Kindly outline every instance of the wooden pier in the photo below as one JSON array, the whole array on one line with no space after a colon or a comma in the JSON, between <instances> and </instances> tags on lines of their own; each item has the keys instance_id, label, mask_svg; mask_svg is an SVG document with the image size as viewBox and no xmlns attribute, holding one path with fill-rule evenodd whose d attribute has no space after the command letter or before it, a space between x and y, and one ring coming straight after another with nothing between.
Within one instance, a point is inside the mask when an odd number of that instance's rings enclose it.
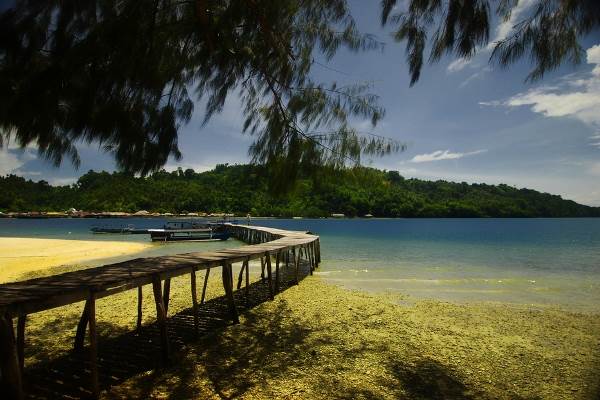
<instances>
[{"instance_id":1,"label":"wooden pier","mask_svg":"<svg viewBox=\"0 0 600 400\"><path fill-rule=\"evenodd\" d=\"M203 304L210 268L221 268L223 285L232 320L239 323L233 292L234 288L233 263L242 263L237 288L240 290L244 271L246 280L246 292L249 285L249 261L260 259L262 276L266 270L270 299L279 289L280 265L294 268L296 284L299 279L299 266L302 259L310 265L310 274L321 263L319 237L310 233L252 226L226 224L227 228L234 237L249 244L238 248L207 252L188 253L171 256L140 258L113 264L46 277L0 285L0 374L1 382L0 391L6 399L23 399L22 375L24 366L26 315L86 300L76 331L75 349L83 349L86 330L89 336L91 376L90 386L93 397L98 397L99 391L97 359L96 304L97 299L132 289L138 289L137 315L137 329L141 329L142 289L144 285L152 285L159 328L162 360L166 364L169 358L169 340L167 330L167 315L170 292L170 280L175 277L190 274L192 306L194 316L194 328L198 332L198 293L196 285L196 271L207 270L199 304ZM17 331L15 336L13 321L17 318Z\"/></svg>"}]
</instances>

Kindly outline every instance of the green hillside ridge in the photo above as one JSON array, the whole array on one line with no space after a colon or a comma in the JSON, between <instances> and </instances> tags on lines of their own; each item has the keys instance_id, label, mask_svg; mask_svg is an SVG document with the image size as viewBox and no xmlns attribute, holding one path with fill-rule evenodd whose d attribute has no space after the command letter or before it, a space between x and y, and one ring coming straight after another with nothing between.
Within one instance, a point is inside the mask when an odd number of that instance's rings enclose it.
<instances>
[{"instance_id":1,"label":"green hillside ridge","mask_svg":"<svg viewBox=\"0 0 600 400\"><path fill-rule=\"evenodd\" d=\"M220 164L214 170L198 173L190 169L171 172L161 171L142 178L119 172L110 173L89 171L71 186L51 186L46 181L35 182L13 175L0 177L0 212L35 211L63 211L72 207L89 211L118 211L133 212L144 209L153 212L229 212L243 215L289 217L294 216L321 217L340 212L350 217L370 214L377 217L600 217L600 208L587 206L557 196L528 189L519 189L502 184L498 185L456 183L439 180L434 182L415 179L405 179L396 171L385 171L364 167L333 171L324 168L311 176L300 176L293 189L287 193L273 195L269 189L269 181L266 168L261 166Z\"/></svg>"}]
</instances>

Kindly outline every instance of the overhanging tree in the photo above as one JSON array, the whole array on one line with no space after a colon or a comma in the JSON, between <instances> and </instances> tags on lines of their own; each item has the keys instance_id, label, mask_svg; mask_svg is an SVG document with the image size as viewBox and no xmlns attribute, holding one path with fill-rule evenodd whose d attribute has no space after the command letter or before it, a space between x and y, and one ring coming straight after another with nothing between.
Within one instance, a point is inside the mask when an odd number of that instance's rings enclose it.
<instances>
[{"instance_id":1,"label":"overhanging tree","mask_svg":"<svg viewBox=\"0 0 600 400\"><path fill-rule=\"evenodd\" d=\"M408 0L404 7L397 10L398 0L382 0L382 25L391 24L395 26L394 39L399 42L406 42L406 51L411 77L411 85L418 81L424 61L424 54L429 48L429 62L437 62L446 54L464 58L469 58L488 45L492 9L502 21L509 21L513 11L523 0ZM580 44L581 38L592 32L597 32L600 25L600 0L534 0L527 2L524 14L515 24L508 36L494 43L490 62L497 63L502 67L506 67L526 56L532 60L533 68L527 78L530 82L541 79L545 73L555 69L565 62L576 64L581 62L584 52Z\"/></svg>"},{"instance_id":2,"label":"overhanging tree","mask_svg":"<svg viewBox=\"0 0 600 400\"><path fill-rule=\"evenodd\" d=\"M21 0L0 15L0 139L14 140L23 147L34 142L41 154L59 164L66 154L78 164L77 143L81 141L98 143L113 154L121 169L144 174L160 169L170 157L179 158L178 129L191 118L195 97L205 100L204 122L221 110L229 94L241 97L246 122L242 128L256 137L250 151L254 161L267 164L282 177L293 178L299 166L331 165L338 166L358 162L362 153L381 155L403 148L398 142L374 135L360 134L350 124L356 118L368 118L374 126L385 114L367 85L339 86L334 83L315 82L310 75L317 53L329 60L342 47L358 52L382 47L374 37L358 32L346 0ZM499 14L507 17L517 0L410 0L406 10L394 11L395 0L383 0L381 21L397 23L396 40L406 40L412 83L418 80L429 31L433 29L431 61L437 60L446 52L468 57L488 40L490 4L494 3ZM576 40L599 25L598 2L590 0L541 0L534 16L493 53L505 65L525 55L532 55L537 64L533 79L567 59L577 63L581 50Z\"/></svg>"}]
</instances>

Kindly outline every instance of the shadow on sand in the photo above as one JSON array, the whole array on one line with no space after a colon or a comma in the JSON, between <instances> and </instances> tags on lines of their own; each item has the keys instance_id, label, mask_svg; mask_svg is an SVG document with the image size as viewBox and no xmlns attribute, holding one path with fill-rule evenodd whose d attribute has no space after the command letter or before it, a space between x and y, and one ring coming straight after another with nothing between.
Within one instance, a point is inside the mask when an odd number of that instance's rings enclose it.
<instances>
[{"instance_id":1,"label":"shadow on sand","mask_svg":"<svg viewBox=\"0 0 600 400\"><path fill-rule=\"evenodd\" d=\"M154 323L144 325L140 332L124 331L121 326L104 322L99 324L99 331L114 332L109 338L98 337L98 363L100 378L100 389L105 390L143 372L154 370L160 371L163 367L160 358L160 335L158 325ZM91 397L88 352L87 345L84 350L79 352L73 350L55 359L40 362L24 371L24 381L26 397L35 399L74 398L87 398ZM170 366L179 362L182 350L206 341L213 343L219 342L219 333L226 327L232 324L225 295L207 301L199 307L199 331L197 336L194 327L194 320L191 307L168 317L168 331L171 355ZM247 299L243 289L234 292L238 312L247 311L269 300L268 285L259 281L250 285ZM286 271L283 267L280 292L293 285L292 271ZM291 342L302 340L300 332L272 332L279 338L285 338ZM217 393L219 386L219 357L224 357L215 350L214 374ZM186 398L191 394L173 388L172 395L179 398ZM77 325L78 316L72 316L69 321L60 321L59 325ZM304 279L309 273L308 264L302 265L300 278ZM57 328L53 322L43 329L50 333ZM281 319L282 310L272 317ZM270 350L266 346L264 350L267 354Z\"/></svg>"},{"instance_id":2,"label":"shadow on sand","mask_svg":"<svg viewBox=\"0 0 600 400\"><path fill-rule=\"evenodd\" d=\"M147 324L139 333L123 331L116 325L113 337L99 339L100 390L105 391L133 377L138 377L128 383L135 390L120 387L108 394L108 398L149 398L156 395L157 384L166 388L159 398L176 399L215 397L223 399L239 398L252 391L253 395L266 398L301 398L378 399L383 397L380 388L385 387L386 398L471 400L488 397L484 391L466 386L449 367L428 358L401 360L390 356L384 361L387 379L379 379L371 386L336 378L337 369L344 365L333 364L324 368L321 349L328 346L339 346L339 342L325 332L316 340L310 336L316 331L290 318L291 310L286 301L276 297L268 313L246 312L269 300L268 289L265 283L257 282L251 285L247 303L243 290L235 292L238 309L244 314L243 335L238 331L224 331L231 323L225 297L212 299L200 307L200 336L195 335L191 308L169 317L168 325L171 348L171 363L169 368L162 368L160 361L159 330L156 324ZM90 398L89 384L90 380L87 349L80 353L73 351L25 370L26 391L29 398ZM339 349L343 360L359 360L373 350L386 355L385 345L380 350L369 346ZM304 382L312 387L294 387L294 374L311 377ZM281 387L268 387L267 381L274 382L292 375L292 379L284 379L286 394L279 392ZM292 285L291 274L284 271L281 290L285 290ZM302 279L308 274L308 266L304 265ZM526 399L515 395L510 396L516 399Z\"/></svg>"}]
</instances>

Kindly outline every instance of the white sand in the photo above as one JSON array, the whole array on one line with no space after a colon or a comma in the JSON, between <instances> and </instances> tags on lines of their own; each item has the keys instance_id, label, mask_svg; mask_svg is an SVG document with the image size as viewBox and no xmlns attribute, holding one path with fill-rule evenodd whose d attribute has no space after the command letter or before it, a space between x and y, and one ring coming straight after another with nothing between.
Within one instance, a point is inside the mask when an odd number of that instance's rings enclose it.
<instances>
[{"instance_id":1,"label":"white sand","mask_svg":"<svg viewBox=\"0 0 600 400\"><path fill-rule=\"evenodd\" d=\"M148 248L151 244L124 242L71 240L55 239L20 238L0 238L0 283L12 281L24 273L67 264L76 264L106 258L114 257L141 252Z\"/></svg>"}]
</instances>

